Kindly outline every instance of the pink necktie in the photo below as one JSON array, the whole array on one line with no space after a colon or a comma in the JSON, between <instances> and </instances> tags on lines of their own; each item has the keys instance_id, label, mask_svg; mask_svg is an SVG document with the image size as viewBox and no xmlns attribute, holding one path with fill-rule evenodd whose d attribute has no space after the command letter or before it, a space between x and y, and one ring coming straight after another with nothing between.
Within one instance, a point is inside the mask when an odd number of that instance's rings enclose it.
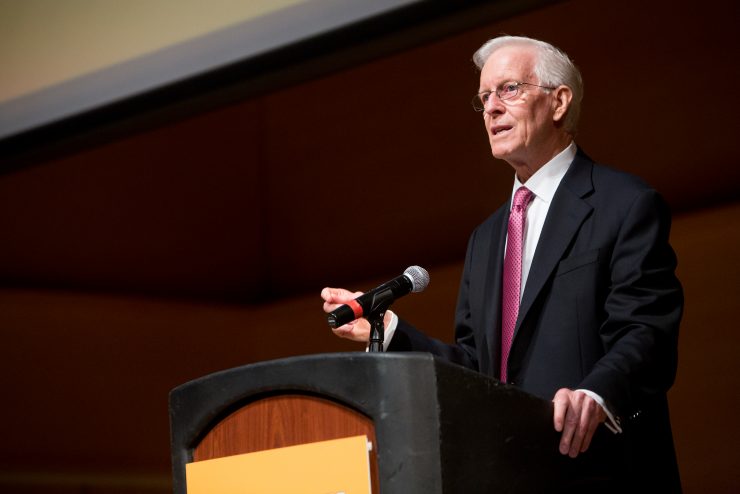
<instances>
[{"instance_id":1,"label":"pink necktie","mask_svg":"<svg viewBox=\"0 0 740 494\"><path fill-rule=\"evenodd\" d=\"M503 383L507 381L507 363L519 310L520 298L523 237L526 214L526 209L533 196L532 192L525 187L520 187L515 193L509 219L507 237L507 244L504 262L503 281L502 314L502 330L500 379Z\"/></svg>"}]
</instances>

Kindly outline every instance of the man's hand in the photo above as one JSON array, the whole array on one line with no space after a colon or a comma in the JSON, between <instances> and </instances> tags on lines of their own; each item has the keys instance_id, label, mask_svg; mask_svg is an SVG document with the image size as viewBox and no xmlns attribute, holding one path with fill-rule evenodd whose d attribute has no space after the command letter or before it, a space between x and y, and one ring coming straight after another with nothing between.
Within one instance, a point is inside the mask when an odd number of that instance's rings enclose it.
<instances>
[{"instance_id":1,"label":"man's hand","mask_svg":"<svg viewBox=\"0 0 740 494\"><path fill-rule=\"evenodd\" d=\"M337 336L355 341L369 343L370 331L370 324L366 319L361 318L337 328L332 329ZM330 313L338 307L363 294L363 292L351 292L347 290L339 288L327 288L322 289L321 296L324 301L323 309L326 313Z\"/></svg>"},{"instance_id":2,"label":"man's hand","mask_svg":"<svg viewBox=\"0 0 740 494\"><path fill-rule=\"evenodd\" d=\"M559 448L560 452L574 458L580 453L585 452L588 448L598 425L606 420L606 413L598 403L585 393L565 388L560 388L553 399L554 407L554 424L555 430L562 433Z\"/></svg>"}]
</instances>

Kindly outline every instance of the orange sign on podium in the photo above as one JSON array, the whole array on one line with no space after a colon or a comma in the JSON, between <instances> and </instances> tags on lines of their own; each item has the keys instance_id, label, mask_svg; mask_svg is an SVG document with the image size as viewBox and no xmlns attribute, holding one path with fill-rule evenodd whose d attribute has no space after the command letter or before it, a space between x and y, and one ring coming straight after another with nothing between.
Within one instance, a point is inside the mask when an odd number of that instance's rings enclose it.
<instances>
[{"instance_id":1,"label":"orange sign on podium","mask_svg":"<svg viewBox=\"0 0 740 494\"><path fill-rule=\"evenodd\" d=\"M187 494L371 494L369 454L369 443L365 435L312 443L189 463L186 467Z\"/></svg>"}]
</instances>

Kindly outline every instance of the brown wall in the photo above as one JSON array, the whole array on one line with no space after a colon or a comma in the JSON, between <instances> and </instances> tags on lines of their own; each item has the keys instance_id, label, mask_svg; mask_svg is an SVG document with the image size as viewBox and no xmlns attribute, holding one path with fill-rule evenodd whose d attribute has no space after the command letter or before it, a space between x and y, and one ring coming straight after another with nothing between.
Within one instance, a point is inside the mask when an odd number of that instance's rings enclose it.
<instances>
[{"instance_id":1,"label":"brown wall","mask_svg":"<svg viewBox=\"0 0 740 494\"><path fill-rule=\"evenodd\" d=\"M740 168L735 155L738 74L735 29L737 9L732 2L709 2L698 8L665 2L604 4L582 0L562 3L292 87L0 176L0 329L4 403L0 418L7 431L0 446L0 491L27 492L106 492L166 492L169 478L167 392L176 385L210 372L252 362L295 355L358 349L330 336L320 309L319 290L328 283L366 289L416 263L429 268L433 280L427 292L398 302L396 309L432 334L449 341L455 296L467 235L510 192L512 173L505 163L491 160L480 118L467 105L478 84L469 57L484 39L501 32L545 38L566 50L581 68L587 87L579 143L592 157L644 177L666 196L676 213L672 237L687 298L677 382L670 395L677 448L686 492L727 492L740 487L739 470L733 446L739 443L737 389L740 373L733 354L738 342L732 309L738 298L738 237Z\"/></svg>"}]
</instances>

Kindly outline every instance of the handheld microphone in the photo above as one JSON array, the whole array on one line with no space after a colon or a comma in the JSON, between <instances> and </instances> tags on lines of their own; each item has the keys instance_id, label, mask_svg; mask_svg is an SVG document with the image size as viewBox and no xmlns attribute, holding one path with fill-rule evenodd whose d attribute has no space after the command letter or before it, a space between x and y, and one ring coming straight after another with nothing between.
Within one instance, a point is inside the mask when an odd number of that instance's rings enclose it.
<instances>
[{"instance_id":1,"label":"handheld microphone","mask_svg":"<svg viewBox=\"0 0 740 494\"><path fill-rule=\"evenodd\" d=\"M412 292L416 293L424 290L428 285L430 280L428 272L420 266L409 266L403 274L369 291L332 311L327 317L330 327L336 328L369 314L383 305L387 308L394 300Z\"/></svg>"}]
</instances>

